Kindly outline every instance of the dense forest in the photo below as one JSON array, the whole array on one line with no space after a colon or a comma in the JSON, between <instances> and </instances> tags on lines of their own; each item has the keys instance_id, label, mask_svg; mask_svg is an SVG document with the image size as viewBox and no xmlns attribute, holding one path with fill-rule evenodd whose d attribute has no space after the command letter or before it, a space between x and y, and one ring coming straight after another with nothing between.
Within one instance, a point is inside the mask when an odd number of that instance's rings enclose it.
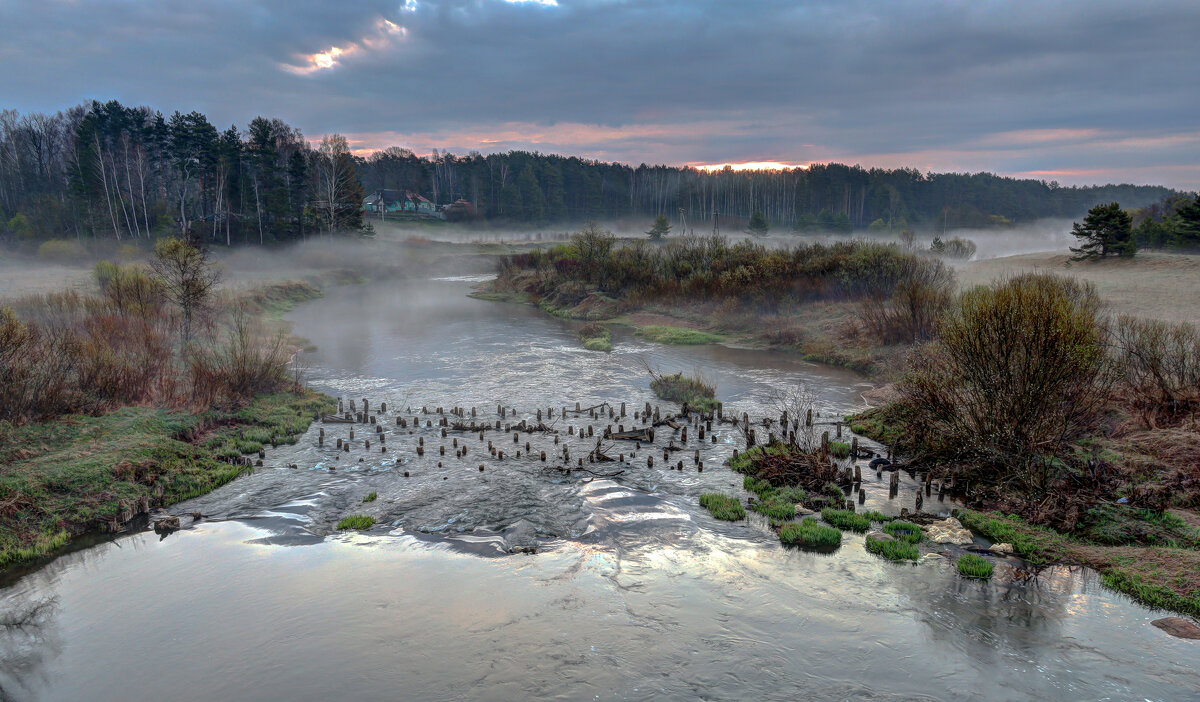
<instances>
[{"instance_id":1,"label":"dense forest","mask_svg":"<svg viewBox=\"0 0 1200 702\"><path fill-rule=\"evenodd\" d=\"M257 117L244 128L217 128L200 112L170 114L111 101L86 103L55 114L20 114L11 110L0 111L0 235L27 241L69 237L148 238L154 233L183 232L221 244L264 243L361 228L363 195L379 189L410 190L442 206L461 200L471 205L447 210L448 216L489 222L547 224L666 216L676 225L699 231L743 229L756 210L775 228L790 231L1004 226L1044 217L1075 217L1099 202L1119 201L1127 208L1145 207L1178 194L1165 187L1124 185L1065 187L1053 182L1002 177L991 174L938 174L831 164L781 171L707 172L685 167L630 165L518 151L491 155L435 153L426 157L396 146L364 156L353 155L346 140L334 134L310 145L298 130L277 119Z\"/></svg>"}]
</instances>

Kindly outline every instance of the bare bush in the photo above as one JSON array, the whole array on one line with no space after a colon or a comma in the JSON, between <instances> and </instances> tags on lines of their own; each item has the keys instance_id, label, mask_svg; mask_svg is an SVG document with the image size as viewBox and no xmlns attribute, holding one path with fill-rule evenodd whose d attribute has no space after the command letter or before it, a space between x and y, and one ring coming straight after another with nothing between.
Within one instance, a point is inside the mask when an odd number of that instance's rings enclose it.
<instances>
[{"instance_id":1,"label":"bare bush","mask_svg":"<svg viewBox=\"0 0 1200 702\"><path fill-rule=\"evenodd\" d=\"M968 291L938 326L938 341L917 351L900 386L901 401L908 412L912 446L927 458L954 463L993 483L1014 480L1043 487L1048 477L1043 469L1069 453L1069 443L1095 424L1105 399L1110 378L1105 350L1105 330L1098 316L1099 299L1089 286L1049 275L1029 274Z\"/></svg>"},{"instance_id":2,"label":"bare bush","mask_svg":"<svg viewBox=\"0 0 1200 702\"><path fill-rule=\"evenodd\" d=\"M1123 315L1116 323L1112 347L1122 379L1122 398L1148 427L1176 426L1185 421L1195 422L1195 414L1200 405L1200 330L1193 324L1172 324L1155 320L1142 320Z\"/></svg>"},{"instance_id":3,"label":"bare bush","mask_svg":"<svg viewBox=\"0 0 1200 702\"><path fill-rule=\"evenodd\" d=\"M292 377L289 371L289 357L283 334L277 334L266 339L254 333L249 315L243 309L236 309L232 314L229 328L223 343L211 348L195 348L189 354L187 362L193 400L206 404L223 401L236 403L262 393L279 391L292 386Z\"/></svg>"}]
</instances>

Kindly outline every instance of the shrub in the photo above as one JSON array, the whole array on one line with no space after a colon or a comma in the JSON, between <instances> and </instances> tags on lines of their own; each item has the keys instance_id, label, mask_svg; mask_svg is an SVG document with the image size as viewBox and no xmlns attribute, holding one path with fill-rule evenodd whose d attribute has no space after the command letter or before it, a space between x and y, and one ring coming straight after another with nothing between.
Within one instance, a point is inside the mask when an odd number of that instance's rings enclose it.
<instances>
[{"instance_id":1,"label":"shrub","mask_svg":"<svg viewBox=\"0 0 1200 702\"><path fill-rule=\"evenodd\" d=\"M963 293L956 309L938 325L938 341L916 352L899 387L909 433L908 444L926 458L958 461L975 474L994 481L1012 474L1035 482L1035 464L1044 464L1045 458L1066 454L1069 442L1093 426L1103 403L1109 377L1104 351L1105 333L1097 317L1099 300L1090 286L1044 274L1028 274Z\"/></svg>"},{"instance_id":2,"label":"shrub","mask_svg":"<svg viewBox=\"0 0 1200 702\"><path fill-rule=\"evenodd\" d=\"M948 257L966 260L972 258L978 250L974 241L955 237L944 241L944 245L943 254Z\"/></svg>"},{"instance_id":3,"label":"shrub","mask_svg":"<svg viewBox=\"0 0 1200 702\"><path fill-rule=\"evenodd\" d=\"M841 533L837 529L819 524L813 517L808 517L799 522L791 522L782 526L779 533L781 542L788 544L797 544L803 546L821 548L834 548L841 545Z\"/></svg>"},{"instance_id":4,"label":"shrub","mask_svg":"<svg viewBox=\"0 0 1200 702\"><path fill-rule=\"evenodd\" d=\"M706 509L717 519L732 521L744 519L746 514L740 500L734 497L719 493L705 493L700 496L700 505Z\"/></svg>"},{"instance_id":5,"label":"shrub","mask_svg":"<svg viewBox=\"0 0 1200 702\"><path fill-rule=\"evenodd\" d=\"M1193 415L1200 406L1200 332L1194 324L1172 324L1155 320L1141 320L1123 315L1116 323L1113 347L1122 382L1126 404L1150 427L1173 425Z\"/></svg>"},{"instance_id":6,"label":"shrub","mask_svg":"<svg viewBox=\"0 0 1200 702\"><path fill-rule=\"evenodd\" d=\"M350 515L340 520L336 526L336 530L363 530L368 529L376 523L373 517L365 515Z\"/></svg>"},{"instance_id":7,"label":"shrub","mask_svg":"<svg viewBox=\"0 0 1200 702\"><path fill-rule=\"evenodd\" d=\"M965 554L960 556L957 562L957 569L960 574L966 577L985 579L989 579L992 575L994 570L994 565L988 560L975 554Z\"/></svg>"},{"instance_id":8,"label":"shrub","mask_svg":"<svg viewBox=\"0 0 1200 702\"><path fill-rule=\"evenodd\" d=\"M210 349L193 349L188 357L188 372L191 383L191 397L208 405L222 398L232 401L242 400L260 393L274 392L291 386L293 381L288 372L288 357L282 334L265 340L260 338L251 330L251 319L242 311L235 311L225 343Z\"/></svg>"},{"instance_id":9,"label":"shrub","mask_svg":"<svg viewBox=\"0 0 1200 702\"><path fill-rule=\"evenodd\" d=\"M891 299L870 298L862 304L859 317L869 332L882 344L907 343L927 340L933 337L937 321L950 306L951 298L949 281L929 281L915 279L903 281L897 285Z\"/></svg>"},{"instance_id":10,"label":"shrub","mask_svg":"<svg viewBox=\"0 0 1200 702\"><path fill-rule=\"evenodd\" d=\"M893 561L914 560L919 559L919 550L917 546L909 542L900 540L890 541L879 540L868 537L865 541L865 547L867 551Z\"/></svg>"},{"instance_id":11,"label":"shrub","mask_svg":"<svg viewBox=\"0 0 1200 702\"><path fill-rule=\"evenodd\" d=\"M824 520L833 526L843 530L848 530L858 532L866 532L870 527L870 521L864 516L852 511L830 508L826 508L821 510L821 515Z\"/></svg>"}]
</instances>

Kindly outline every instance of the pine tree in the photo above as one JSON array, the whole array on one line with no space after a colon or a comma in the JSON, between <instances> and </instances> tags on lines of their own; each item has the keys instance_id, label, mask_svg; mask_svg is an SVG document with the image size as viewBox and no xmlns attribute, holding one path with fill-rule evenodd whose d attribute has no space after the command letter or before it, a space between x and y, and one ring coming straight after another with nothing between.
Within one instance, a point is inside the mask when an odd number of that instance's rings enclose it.
<instances>
[{"instance_id":1,"label":"pine tree","mask_svg":"<svg viewBox=\"0 0 1200 702\"><path fill-rule=\"evenodd\" d=\"M665 215L660 214L655 220L653 226L647 233L648 237L652 240L657 241L663 239L668 235L671 228L668 220Z\"/></svg>"},{"instance_id":2,"label":"pine tree","mask_svg":"<svg viewBox=\"0 0 1200 702\"><path fill-rule=\"evenodd\" d=\"M761 211L756 209L752 214L749 221L747 233L757 236L765 236L769 230L769 225L765 217Z\"/></svg>"},{"instance_id":3,"label":"pine tree","mask_svg":"<svg viewBox=\"0 0 1200 702\"><path fill-rule=\"evenodd\" d=\"M1191 203L1180 206L1176 212L1172 226L1176 246L1189 249L1200 247L1200 193Z\"/></svg>"},{"instance_id":4,"label":"pine tree","mask_svg":"<svg viewBox=\"0 0 1200 702\"><path fill-rule=\"evenodd\" d=\"M1118 203L1114 202L1107 205L1098 205L1090 209L1082 223L1076 222L1073 226L1073 235L1083 243L1077 248L1072 247L1073 260L1101 259L1111 255L1132 257L1137 252L1132 235L1132 217L1122 209Z\"/></svg>"}]
</instances>

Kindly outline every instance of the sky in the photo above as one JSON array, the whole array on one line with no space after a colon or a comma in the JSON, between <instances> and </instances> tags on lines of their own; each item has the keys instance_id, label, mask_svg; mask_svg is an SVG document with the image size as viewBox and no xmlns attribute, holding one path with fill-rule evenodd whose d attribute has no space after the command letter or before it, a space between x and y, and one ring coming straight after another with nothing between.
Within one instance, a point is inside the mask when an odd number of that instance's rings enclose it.
<instances>
[{"instance_id":1,"label":"sky","mask_svg":"<svg viewBox=\"0 0 1200 702\"><path fill-rule=\"evenodd\" d=\"M1075 184L1131 181L1200 190L1200 1L990 1L564 0L0 0L0 108L52 112L91 98L149 105L165 112L200 110L221 129L261 115L281 118L314 139L338 131L359 151L398 145L426 155L435 148L459 154L525 149L625 162L702 165L755 162L795 165L832 161L943 172L985 171Z\"/></svg>"}]
</instances>

